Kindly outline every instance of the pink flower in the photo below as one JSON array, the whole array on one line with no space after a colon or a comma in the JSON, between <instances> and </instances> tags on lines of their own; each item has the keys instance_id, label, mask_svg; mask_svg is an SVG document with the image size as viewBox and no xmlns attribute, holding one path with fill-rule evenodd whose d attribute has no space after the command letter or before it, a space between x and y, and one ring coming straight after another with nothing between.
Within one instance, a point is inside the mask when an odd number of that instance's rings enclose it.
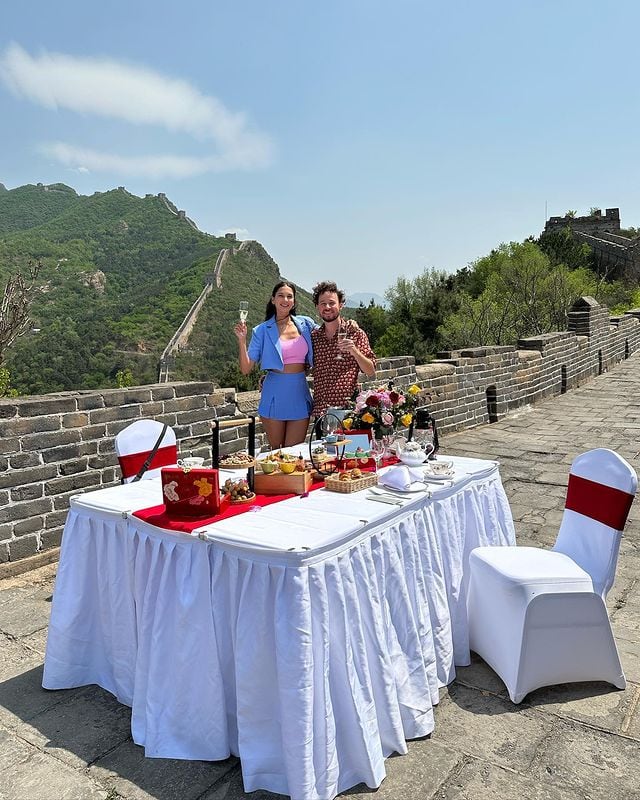
<instances>
[{"instance_id":1,"label":"pink flower","mask_svg":"<svg viewBox=\"0 0 640 800\"><path fill-rule=\"evenodd\" d=\"M388 427L392 426L394 422L394 417L392 413L388 411L384 411L381 416L381 420L384 425Z\"/></svg>"}]
</instances>

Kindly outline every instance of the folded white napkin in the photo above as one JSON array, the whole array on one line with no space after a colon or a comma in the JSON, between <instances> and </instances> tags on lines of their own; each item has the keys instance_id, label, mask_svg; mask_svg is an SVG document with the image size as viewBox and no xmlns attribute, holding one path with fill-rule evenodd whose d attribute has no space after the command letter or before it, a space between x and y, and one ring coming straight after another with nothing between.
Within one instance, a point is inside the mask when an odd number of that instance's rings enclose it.
<instances>
[{"instance_id":1,"label":"folded white napkin","mask_svg":"<svg viewBox=\"0 0 640 800\"><path fill-rule=\"evenodd\" d=\"M414 482L420 482L424 480L424 472L423 468L412 468L404 465L392 467L379 478L379 483L390 488L402 490L408 490Z\"/></svg>"}]
</instances>

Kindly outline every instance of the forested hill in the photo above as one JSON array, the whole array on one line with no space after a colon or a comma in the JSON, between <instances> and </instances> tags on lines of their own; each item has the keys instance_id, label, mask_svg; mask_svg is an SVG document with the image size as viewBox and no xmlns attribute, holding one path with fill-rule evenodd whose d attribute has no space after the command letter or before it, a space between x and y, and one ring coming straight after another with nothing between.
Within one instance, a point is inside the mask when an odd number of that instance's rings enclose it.
<instances>
[{"instance_id":1,"label":"forested hill","mask_svg":"<svg viewBox=\"0 0 640 800\"><path fill-rule=\"evenodd\" d=\"M199 377L224 378L236 359L237 347L231 330L240 299L248 299L251 305L250 324L256 324L262 317L269 292L280 276L277 265L261 245L252 242L240 251L237 243L201 232L163 196L136 197L122 188L83 197L64 184L24 186L9 190L0 184L0 281L32 260L41 260L40 288L32 308L32 328L13 345L6 358L12 384L21 394L116 386L116 374L130 369L134 385L156 381L159 356L204 286L205 276L213 272L219 254L223 248L233 248L222 272L222 287L211 293L192 336L195 347L178 360L177 379ZM307 292L301 292L299 305L308 313L313 309Z\"/></svg>"}]
</instances>

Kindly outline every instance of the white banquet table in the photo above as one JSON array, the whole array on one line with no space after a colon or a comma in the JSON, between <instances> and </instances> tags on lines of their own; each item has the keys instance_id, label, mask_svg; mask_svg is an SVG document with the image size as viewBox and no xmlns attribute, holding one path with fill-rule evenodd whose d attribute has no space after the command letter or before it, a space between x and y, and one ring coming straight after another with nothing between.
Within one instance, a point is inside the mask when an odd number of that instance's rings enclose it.
<instances>
[{"instance_id":1,"label":"white banquet table","mask_svg":"<svg viewBox=\"0 0 640 800\"><path fill-rule=\"evenodd\" d=\"M54 690L97 683L132 708L132 736L149 757L216 760L239 755L246 792L262 788L301 800L326 800L360 782L377 788L385 777L385 757L407 751L406 740L430 734L434 727L433 709L441 687L455 678L455 666L469 664L466 604L468 555L475 546L515 544L513 523L496 462L453 457L455 478L403 496L395 506L367 500L368 491L342 495L322 489L208 525L190 535L161 529L133 516L133 512L162 503L159 480L148 480L74 496L64 532L46 651L43 686Z\"/></svg>"}]
</instances>

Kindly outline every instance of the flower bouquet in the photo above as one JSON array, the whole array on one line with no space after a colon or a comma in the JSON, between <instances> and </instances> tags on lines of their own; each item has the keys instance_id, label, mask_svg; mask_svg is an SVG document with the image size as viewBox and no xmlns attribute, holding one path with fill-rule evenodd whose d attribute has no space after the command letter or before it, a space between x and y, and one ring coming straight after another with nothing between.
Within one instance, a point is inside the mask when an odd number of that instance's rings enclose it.
<instances>
[{"instance_id":1,"label":"flower bouquet","mask_svg":"<svg viewBox=\"0 0 640 800\"><path fill-rule=\"evenodd\" d=\"M376 440L390 435L402 428L408 428L413 420L414 410L420 403L424 392L415 384L406 389L396 388L390 383L387 388L369 389L360 392L355 399L354 408L347 413L342 421L342 425L345 430L371 429Z\"/></svg>"}]
</instances>

